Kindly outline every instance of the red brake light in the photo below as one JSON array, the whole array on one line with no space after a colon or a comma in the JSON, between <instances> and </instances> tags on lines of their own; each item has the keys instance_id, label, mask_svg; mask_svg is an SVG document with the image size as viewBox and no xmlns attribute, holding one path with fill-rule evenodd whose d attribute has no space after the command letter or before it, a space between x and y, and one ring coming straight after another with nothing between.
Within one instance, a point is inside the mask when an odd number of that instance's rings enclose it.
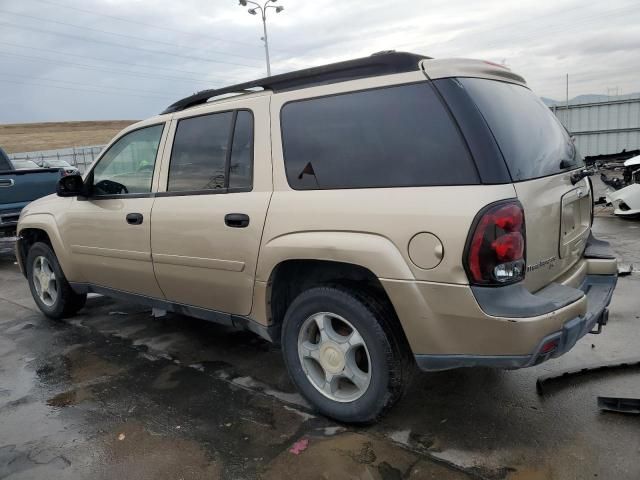
<instances>
[{"instance_id":1,"label":"red brake light","mask_svg":"<svg viewBox=\"0 0 640 480\"><path fill-rule=\"evenodd\" d=\"M540 351L541 354L545 354L550 352L556 349L558 345L558 340L553 340L549 341L543 345Z\"/></svg>"},{"instance_id":2,"label":"red brake light","mask_svg":"<svg viewBox=\"0 0 640 480\"><path fill-rule=\"evenodd\" d=\"M524 249L524 238L520 232L510 232L499 237L494 241L492 243L492 247L498 260L503 261L511 261L519 259L523 257Z\"/></svg>"},{"instance_id":3,"label":"red brake light","mask_svg":"<svg viewBox=\"0 0 640 480\"><path fill-rule=\"evenodd\" d=\"M525 226L523 208L517 200L490 206L481 211L474 223L475 227L471 234L468 244L465 259L465 266L471 283L482 285L502 285L516 282L524 278L525 268Z\"/></svg>"}]
</instances>

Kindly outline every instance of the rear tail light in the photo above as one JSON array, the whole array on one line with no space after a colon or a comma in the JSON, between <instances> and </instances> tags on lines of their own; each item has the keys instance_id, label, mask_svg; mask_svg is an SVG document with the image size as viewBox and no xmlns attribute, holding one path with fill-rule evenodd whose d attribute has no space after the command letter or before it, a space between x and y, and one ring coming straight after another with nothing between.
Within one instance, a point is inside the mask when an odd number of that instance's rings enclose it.
<instances>
[{"instance_id":1,"label":"rear tail light","mask_svg":"<svg viewBox=\"0 0 640 480\"><path fill-rule=\"evenodd\" d=\"M464 265L470 282L477 285L504 285L523 280L525 272L525 228L524 213L521 205L516 199L488 206L479 213L475 220L467 242Z\"/></svg>"},{"instance_id":2,"label":"rear tail light","mask_svg":"<svg viewBox=\"0 0 640 480\"><path fill-rule=\"evenodd\" d=\"M555 350L558 346L558 341L556 338L555 340L551 340L545 343L540 350L541 355L542 354L546 354L551 352Z\"/></svg>"}]
</instances>

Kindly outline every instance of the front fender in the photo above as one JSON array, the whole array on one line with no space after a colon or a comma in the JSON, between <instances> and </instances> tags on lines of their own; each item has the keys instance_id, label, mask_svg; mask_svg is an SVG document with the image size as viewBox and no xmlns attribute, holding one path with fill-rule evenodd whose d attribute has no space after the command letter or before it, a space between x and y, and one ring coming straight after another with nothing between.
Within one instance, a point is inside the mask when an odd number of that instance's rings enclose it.
<instances>
[{"instance_id":1,"label":"front fender","mask_svg":"<svg viewBox=\"0 0 640 480\"><path fill-rule=\"evenodd\" d=\"M403 257L394 244L388 239L382 236L368 233L336 231L311 231L282 235L267 241L262 247L260 251L256 276L257 280L266 282L277 265L284 261L310 259L332 261L353 264L369 269L377 278L400 279L407 280L415 278Z\"/></svg>"},{"instance_id":2,"label":"front fender","mask_svg":"<svg viewBox=\"0 0 640 480\"><path fill-rule=\"evenodd\" d=\"M80 282L84 281L82 276L76 267L75 269L70 250L66 249L63 242L54 216L49 213L27 213L22 216L17 227L17 233L19 238L23 236L23 232L28 229L40 230L46 233L67 280L74 282ZM29 252L24 252L25 259Z\"/></svg>"}]
</instances>

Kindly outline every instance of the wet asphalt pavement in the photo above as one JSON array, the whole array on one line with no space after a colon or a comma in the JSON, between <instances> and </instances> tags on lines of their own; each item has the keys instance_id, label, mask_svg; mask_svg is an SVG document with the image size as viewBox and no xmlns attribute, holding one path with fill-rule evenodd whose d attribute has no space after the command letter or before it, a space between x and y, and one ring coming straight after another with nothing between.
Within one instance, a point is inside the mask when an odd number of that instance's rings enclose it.
<instances>
[{"instance_id":1,"label":"wet asphalt pavement","mask_svg":"<svg viewBox=\"0 0 640 480\"><path fill-rule=\"evenodd\" d=\"M549 383L542 397L535 390L537 376L585 364L640 357L640 272L620 278L611 308L610 322L601 336L588 335L567 355L533 368L516 371L472 369L417 375L408 394L380 424L365 428L343 426L314 414L289 383L279 350L255 336L178 315L155 320L147 308L100 297L91 297L79 315L64 322L51 322L40 314L16 265L8 243L0 255L0 478L15 479L196 479L203 478L334 479L351 478L374 479L461 479L465 478L516 479L640 479L640 416L599 412L595 395L640 397L640 368L589 374ZM611 241L622 262L640 264L640 223L603 216L596 219L595 235ZM299 455L289 451L297 443Z\"/></svg>"}]
</instances>

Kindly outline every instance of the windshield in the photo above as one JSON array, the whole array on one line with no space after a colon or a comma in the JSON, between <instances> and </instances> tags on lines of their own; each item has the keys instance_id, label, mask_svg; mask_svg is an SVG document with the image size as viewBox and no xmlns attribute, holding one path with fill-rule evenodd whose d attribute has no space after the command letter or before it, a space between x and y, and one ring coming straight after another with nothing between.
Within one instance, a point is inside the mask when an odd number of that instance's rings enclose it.
<instances>
[{"instance_id":1,"label":"windshield","mask_svg":"<svg viewBox=\"0 0 640 480\"><path fill-rule=\"evenodd\" d=\"M509 83L476 78L462 78L458 80L477 105L493 134L505 159L513 181L527 180L551 175L585 166L584 162L566 130L551 111L535 94L525 87Z\"/></svg>"},{"instance_id":2,"label":"windshield","mask_svg":"<svg viewBox=\"0 0 640 480\"><path fill-rule=\"evenodd\" d=\"M32 161L28 160L12 160L13 165L16 170L29 169L35 169L40 168L37 164Z\"/></svg>"}]
</instances>

